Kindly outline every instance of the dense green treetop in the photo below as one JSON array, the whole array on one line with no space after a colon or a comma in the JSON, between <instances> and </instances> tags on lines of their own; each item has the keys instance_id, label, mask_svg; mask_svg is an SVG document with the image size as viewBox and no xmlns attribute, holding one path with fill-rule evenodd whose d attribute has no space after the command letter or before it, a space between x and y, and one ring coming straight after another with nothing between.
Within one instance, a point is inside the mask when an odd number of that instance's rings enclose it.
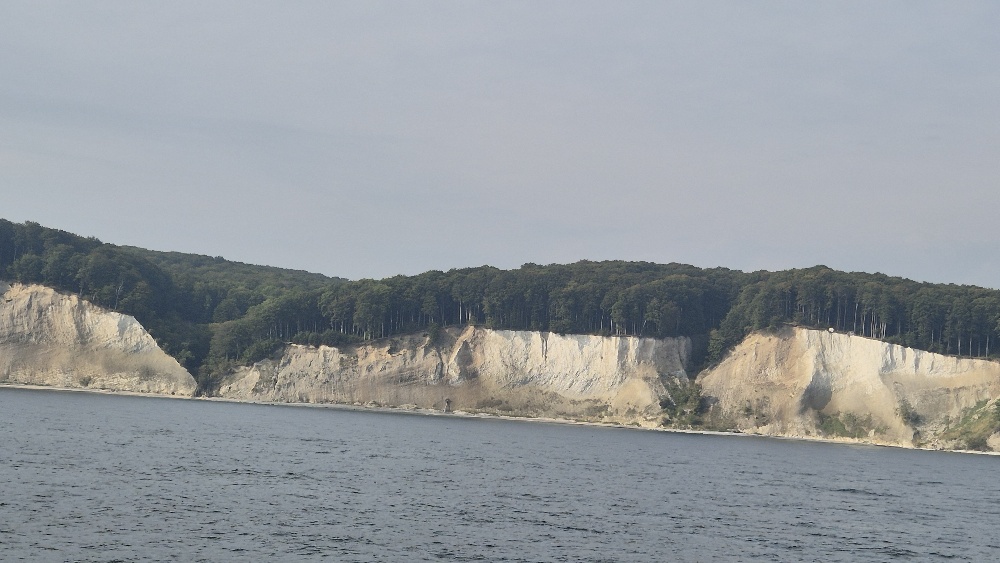
<instances>
[{"instance_id":1,"label":"dense green treetop","mask_svg":"<svg viewBox=\"0 0 1000 563\"><path fill-rule=\"evenodd\" d=\"M488 266L427 272L418 275L351 281L304 272L243 264L205 256L115 246L32 223L16 224L0 219L0 279L43 284L78 295L104 307L136 316L169 353L178 358L209 389L214 378L236 365L257 361L288 343L339 345L449 326L473 324L499 329L648 337L689 336L694 344L694 367L719 359L748 333L788 324L833 329L947 354L986 357L996 352L1000 318L1000 291L969 286L921 283L877 274L839 272L823 266L777 272L743 272L721 268L704 269L682 264L611 261L542 266L530 263L509 271Z\"/></svg>"},{"instance_id":2,"label":"dense green treetop","mask_svg":"<svg viewBox=\"0 0 1000 563\"><path fill-rule=\"evenodd\" d=\"M333 278L320 274L274 267L254 265L231 261L219 256L213 257L187 253L154 251L124 245L122 248L146 259L158 266L174 278L175 283L182 286L193 286L199 283L226 286L239 286L256 290L268 295L279 294L284 290L296 288L301 289L316 289L324 287L335 281L347 281L341 278Z\"/></svg>"}]
</instances>

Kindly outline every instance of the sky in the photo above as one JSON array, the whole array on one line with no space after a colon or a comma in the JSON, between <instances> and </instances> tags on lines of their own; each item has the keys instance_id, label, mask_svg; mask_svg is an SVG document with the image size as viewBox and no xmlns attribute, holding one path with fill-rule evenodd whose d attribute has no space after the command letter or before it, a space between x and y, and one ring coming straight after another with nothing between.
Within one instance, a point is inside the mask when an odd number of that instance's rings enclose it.
<instances>
[{"instance_id":1,"label":"sky","mask_svg":"<svg viewBox=\"0 0 1000 563\"><path fill-rule=\"evenodd\" d=\"M638 260L754 271L826 265L839 270L877 272L919 280L1000 288L1000 189L1000 2L590 1L250 2L246 1L56 2L16 0L0 4L0 217L17 222L28 220L115 244L193 253L358 279L491 264L501 268L592 260Z\"/></svg>"}]
</instances>

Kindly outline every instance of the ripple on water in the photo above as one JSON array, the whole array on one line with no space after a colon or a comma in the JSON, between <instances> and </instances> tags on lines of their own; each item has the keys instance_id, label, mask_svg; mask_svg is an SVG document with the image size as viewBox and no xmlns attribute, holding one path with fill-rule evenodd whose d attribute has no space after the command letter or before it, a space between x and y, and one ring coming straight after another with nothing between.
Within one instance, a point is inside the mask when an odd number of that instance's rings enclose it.
<instances>
[{"instance_id":1,"label":"ripple on water","mask_svg":"<svg viewBox=\"0 0 1000 563\"><path fill-rule=\"evenodd\" d=\"M290 560L387 561L734 561L755 560L786 561L991 560L998 548L994 531L1000 523L1000 495L993 486L996 458L747 438L667 434L601 428L320 409L298 409L206 402L0 389L0 418L5 426L0 467L0 539L5 557L14 560L149 561Z\"/></svg>"}]
</instances>

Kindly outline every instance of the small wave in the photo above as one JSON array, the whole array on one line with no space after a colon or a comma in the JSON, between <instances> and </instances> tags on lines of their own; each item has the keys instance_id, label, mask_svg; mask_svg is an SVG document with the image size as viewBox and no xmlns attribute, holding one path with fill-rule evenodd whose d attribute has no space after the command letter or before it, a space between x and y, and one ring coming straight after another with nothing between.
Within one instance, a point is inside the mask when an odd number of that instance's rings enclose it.
<instances>
[{"instance_id":1,"label":"small wave","mask_svg":"<svg viewBox=\"0 0 1000 563\"><path fill-rule=\"evenodd\" d=\"M834 490L834 492L839 492L844 493L861 495L875 497L891 497L898 496L893 494L885 493L881 493L864 489L852 488L839 488Z\"/></svg>"}]
</instances>

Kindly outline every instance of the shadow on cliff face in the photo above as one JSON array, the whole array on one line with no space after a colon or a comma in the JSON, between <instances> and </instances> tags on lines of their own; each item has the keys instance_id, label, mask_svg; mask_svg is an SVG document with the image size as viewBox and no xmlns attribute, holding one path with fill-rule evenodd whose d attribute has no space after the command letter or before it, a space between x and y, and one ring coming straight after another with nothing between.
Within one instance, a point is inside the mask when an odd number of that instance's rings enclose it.
<instances>
[{"instance_id":1,"label":"shadow on cliff face","mask_svg":"<svg viewBox=\"0 0 1000 563\"><path fill-rule=\"evenodd\" d=\"M810 383L804 391L801 400L799 414L806 414L810 409L818 412L823 410L832 398L832 390L828 381L824 381L814 376Z\"/></svg>"}]
</instances>

